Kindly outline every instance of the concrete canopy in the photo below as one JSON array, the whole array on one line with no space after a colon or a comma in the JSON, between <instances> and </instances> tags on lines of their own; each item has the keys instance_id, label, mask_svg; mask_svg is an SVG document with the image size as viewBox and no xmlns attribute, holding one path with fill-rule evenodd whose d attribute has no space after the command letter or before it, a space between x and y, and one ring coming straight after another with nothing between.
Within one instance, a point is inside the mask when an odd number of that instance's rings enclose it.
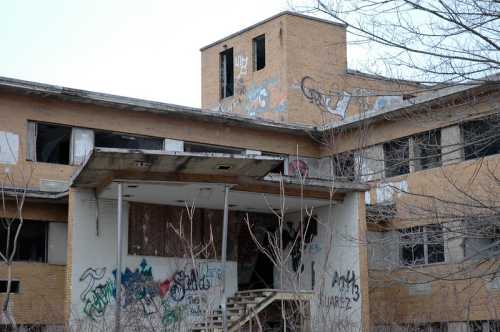
<instances>
[{"instance_id":1,"label":"concrete canopy","mask_svg":"<svg viewBox=\"0 0 500 332\"><path fill-rule=\"evenodd\" d=\"M205 184L196 188L208 187L207 184L220 185L228 184L232 186L232 191L294 197L302 197L308 199L317 199L326 202L330 200L342 200L345 193L355 191L366 191L366 185L344 182L305 179L301 181L297 178L288 176L283 177L270 173L283 162L283 158L267 156L232 154L179 152L101 148L95 148L86 161L77 171L72 178L71 187L92 188L99 194L114 191L113 182L126 182L146 189L145 184L169 184L169 190L173 189L172 185L177 183L177 189L181 188L180 184ZM171 203L180 199L159 200L158 203ZM152 196L146 199L149 194L144 193L142 201L151 201ZM150 192L156 192L157 187L149 186ZM193 186L188 192L193 195Z\"/></svg>"}]
</instances>

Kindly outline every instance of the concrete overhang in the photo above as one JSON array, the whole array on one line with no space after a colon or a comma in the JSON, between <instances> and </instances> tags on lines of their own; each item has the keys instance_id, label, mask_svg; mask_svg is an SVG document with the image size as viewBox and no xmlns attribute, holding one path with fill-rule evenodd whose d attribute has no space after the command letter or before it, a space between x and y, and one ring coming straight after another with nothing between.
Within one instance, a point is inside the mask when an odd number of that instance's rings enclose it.
<instances>
[{"instance_id":1,"label":"concrete overhang","mask_svg":"<svg viewBox=\"0 0 500 332\"><path fill-rule=\"evenodd\" d=\"M171 183L228 184L232 186L232 190L250 193L259 193L310 198L324 200L342 200L346 192L363 191L368 189L367 185L312 179L300 180L294 177L277 175L270 173L283 162L283 158L266 156L252 156L231 154L175 152L143 150L134 150L103 148L96 148L74 175L71 180L71 187L94 188L98 194L109 188L113 182L146 183L152 184Z\"/></svg>"},{"instance_id":2,"label":"concrete overhang","mask_svg":"<svg viewBox=\"0 0 500 332\"><path fill-rule=\"evenodd\" d=\"M56 192L52 191L47 191L31 188L22 188L6 187L1 188L2 196L4 196L6 200L16 200L22 201L23 199L26 201L38 201L42 202L45 201L53 203L66 203L68 198L69 190L60 191Z\"/></svg>"}]
</instances>

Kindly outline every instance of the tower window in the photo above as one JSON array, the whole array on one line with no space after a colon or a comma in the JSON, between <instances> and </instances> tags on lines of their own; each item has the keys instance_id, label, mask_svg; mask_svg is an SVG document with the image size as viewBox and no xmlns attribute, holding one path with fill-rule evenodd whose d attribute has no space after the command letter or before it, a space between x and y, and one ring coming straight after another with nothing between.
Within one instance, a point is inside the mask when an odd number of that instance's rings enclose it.
<instances>
[{"instance_id":1,"label":"tower window","mask_svg":"<svg viewBox=\"0 0 500 332\"><path fill-rule=\"evenodd\" d=\"M223 99L234 95L234 82L233 59L233 49L231 48L220 53L220 98Z\"/></svg>"},{"instance_id":2,"label":"tower window","mask_svg":"<svg viewBox=\"0 0 500 332\"><path fill-rule=\"evenodd\" d=\"M265 66L265 35L261 35L253 39L253 70L256 71L263 69Z\"/></svg>"}]
</instances>

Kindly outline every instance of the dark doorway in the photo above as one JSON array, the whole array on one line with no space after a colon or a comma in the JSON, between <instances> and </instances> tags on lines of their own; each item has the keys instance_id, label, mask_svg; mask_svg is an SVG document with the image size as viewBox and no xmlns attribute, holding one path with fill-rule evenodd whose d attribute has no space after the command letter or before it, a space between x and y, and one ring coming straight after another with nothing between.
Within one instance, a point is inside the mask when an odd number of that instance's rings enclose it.
<instances>
[{"instance_id":1,"label":"dark doorway","mask_svg":"<svg viewBox=\"0 0 500 332\"><path fill-rule=\"evenodd\" d=\"M255 242L245 221L247 213L240 213L239 218L241 223L238 236L238 286L239 290L244 290L265 289L274 288L274 267L271 261L259 248ZM251 230L257 241L262 244L264 248L269 249L270 245L267 234L269 232L274 232L276 225L276 216L271 214L259 213L248 213Z\"/></svg>"}]
</instances>

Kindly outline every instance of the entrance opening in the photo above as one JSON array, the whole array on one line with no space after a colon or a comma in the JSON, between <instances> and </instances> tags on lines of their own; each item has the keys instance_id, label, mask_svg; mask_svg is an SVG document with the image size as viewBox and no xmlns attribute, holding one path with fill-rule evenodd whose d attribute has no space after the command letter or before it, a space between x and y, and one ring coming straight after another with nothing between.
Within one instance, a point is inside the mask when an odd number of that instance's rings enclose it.
<instances>
[{"instance_id":1,"label":"entrance opening","mask_svg":"<svg viewBox=\"0 0 500 332\"><path fill-rule=\"evenodd\" d=\"M250 231L245 221L247 213L242 213L240 218L241 224L238 236L238 288L240 291L244 290L267 289L274 288L274 266L271 260L261 250L256 243L256 240L266 249L271 252L267 234L276 230L276 216L271 214L261 213L248 213L248 218L251 230ZM255 238L252 237L252 232Z\"/></svg>"}]
</instances>

